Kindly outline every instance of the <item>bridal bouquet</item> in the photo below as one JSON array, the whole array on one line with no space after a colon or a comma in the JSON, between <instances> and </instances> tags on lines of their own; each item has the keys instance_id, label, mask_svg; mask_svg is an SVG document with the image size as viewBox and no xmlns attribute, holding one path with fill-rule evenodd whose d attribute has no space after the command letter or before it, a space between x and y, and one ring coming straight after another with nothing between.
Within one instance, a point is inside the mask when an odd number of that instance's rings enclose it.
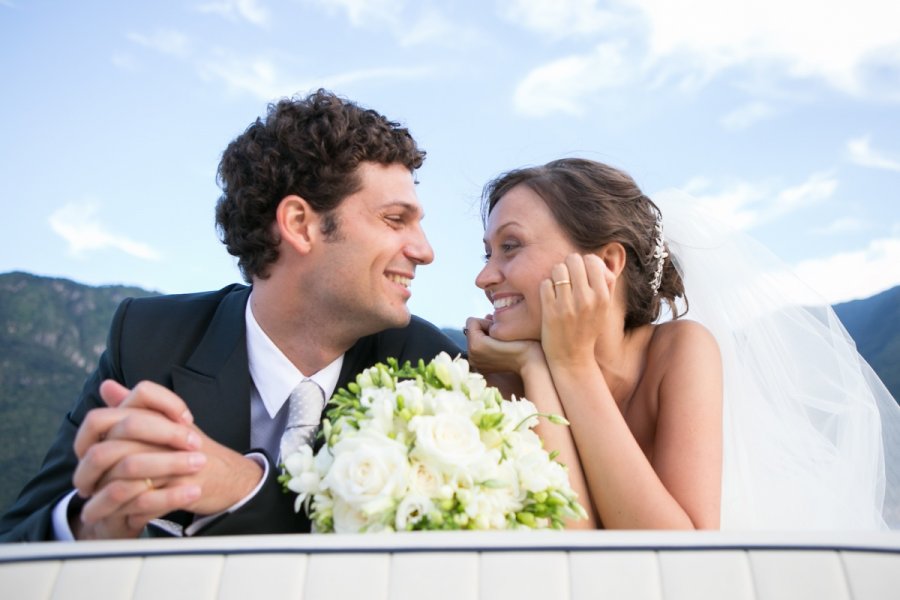
<instances>
[{"instance_id":1,"label":"bridal bouquet","mask_svg":"<svg viewBox=\"0 0 900 600\"><path fill-rule=\"evenodd\" d=\"M316 455L308 445L285 457L280 482L297 496L294 509L308 512L316 531L344 533L384 531L537 528L562 528L564 520L586 517L569 484L565 467L543 448L540 438L531 430L540 416L532 403L525 399L504 401L496 388L488 387L482 375L469 372L468 361L442 353L427 365L421 360L416 368L392 359L361 372L353 383L335 393L323 424L325 443ZM563 418L549 414L551 422L566 423Z\"/></svg>"}]
</instances>

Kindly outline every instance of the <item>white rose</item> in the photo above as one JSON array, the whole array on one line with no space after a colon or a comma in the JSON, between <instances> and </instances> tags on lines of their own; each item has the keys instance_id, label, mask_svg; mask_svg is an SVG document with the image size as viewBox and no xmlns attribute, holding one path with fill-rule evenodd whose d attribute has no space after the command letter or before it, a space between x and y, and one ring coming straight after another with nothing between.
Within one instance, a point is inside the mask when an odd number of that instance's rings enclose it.
<instances>
[{"instance_id":1,"label":"white rose","mask_svg":"<svg viewBox=\"0 0 900 600\"><path fill-rule=\"evenodd\" d=\"M335 533L359 533L365 528L371 525L373 519L357 508L352 504L335 498L332 509L333 524Z\"/></svg>"},{"instance_id":2,"label":"white rose","mask_svg":"<svg viewBox=\"0 0 900 600\"><path fill-rule=\"evenodd\" d=\"M382 510L394 499L400 498L405 492L409 467L405 446L377 432L364 430L355 435L342 440L332 448L334 460L324 479L324 483L334 495L358 509L370 513Z\"/></svg>"},{"instance_id":3,"label":"white rose","mask_svg":"<svg viewBox=\"0 0 900 600\"><path fill-rule=\"evenodd\" d=\"M409 476L409 492L429 497L438 497L440 489L443 484L443 479L439 471L427 463L416 460L411 461Z\"/></svg>"},{"instance_id":4,"label":"white rose","mask_svg":"<svg viewBox=\"0 0 900 600\"><path fill-rule=\"evenodd\" d=\"M401 531L406 530L408 525L415 524L423 518L427 516L435 510L434 504L428 497L418 494L409 494L401 500L396 509L395 526L396 530Z\"/></svg>"},{"instance_id":5,"label":"white rose","mask_svg":"<svg viewBox=\"0 0 900 600\"><path fill-rule=\"evenodd\" d=\"M410 420L409 429L415 433L416 439L412 456L446 471L467 467L479 459L485 453L485 448L480 439L479 428L466 416L454 413L445 413L433 416L417 416Z\"/></svg>"}]
</instances>

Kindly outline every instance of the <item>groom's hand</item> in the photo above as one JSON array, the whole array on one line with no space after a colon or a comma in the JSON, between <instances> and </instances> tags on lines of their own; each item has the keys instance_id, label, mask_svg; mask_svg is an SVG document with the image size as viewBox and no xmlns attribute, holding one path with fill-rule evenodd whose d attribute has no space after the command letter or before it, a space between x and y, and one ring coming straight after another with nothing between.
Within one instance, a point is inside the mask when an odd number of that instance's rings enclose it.
<instances>
[{"instance_id":1,"label":"groom's hand","mask_svg":"<svg viewBox=\"0 0 900 600\"><path fill-rule=\"evenodd\" d=\"M80 460L72 480L80 496L89 498L73 526L76 537L135 537L150 520L180 508L200 514L211 514L223 511L247 495L260 480L262 469L253 461L215 442L193 425L190 413L181 398L162 386L144 381L131 390L108 380L101 387L101 395L110 407L90 411L76 436L75 451Z\"/></svg>"}]
</instances>

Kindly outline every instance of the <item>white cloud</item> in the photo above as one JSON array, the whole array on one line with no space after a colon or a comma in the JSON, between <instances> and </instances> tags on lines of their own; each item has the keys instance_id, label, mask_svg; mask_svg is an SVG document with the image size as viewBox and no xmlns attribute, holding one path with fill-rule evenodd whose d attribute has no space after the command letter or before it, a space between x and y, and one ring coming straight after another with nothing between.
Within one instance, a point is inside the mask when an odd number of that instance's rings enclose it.
<instances>
[{"instance_id":1,"label":"white cloud","mask_svg":"<svg viewBox=\"0 0 900 600\"><path fill-rule=\"evenodd\" d=\"M164 54L180 57L188 56L190 43L188 37L183 33L173 30L168 30L160 29L151 34L129 33L127 36L129 40L142 46L153 49Z\"/></svg>"},{"instance_id":2,"label":"white cloud","mask_svg":"<svg viewBox=\"0 0 900 600\"><path fill-rule=\"evenodd\" d=\"M720 122L725 129L729 131L736 131L746 129L757 122L771 117L777 113L772 106L764 102L754 101L737 108L722 117Z\"/></svg>"},{"instance_id":3,"label":"white cloud","mask_svg":"<svg viewBox=\"0 0 900 600\"><path fill-rule=\"evenodd\" d=\"M332 13L343 12L353 27L360 27L376 25L386 25L392 27L399 23L406 4L404 0L305 0L309 3L317 4Z\"/></svg>"},{"instance_id":4,"label":"white cloud","mask_svg":"<svg viewBox=\"0 0 900 600\"><path fill-rule=\"evenodd\" d=\"M856 164L865 167L895 171L900 172L900 158L888 156L870 146L870 136L867 135L851 140L847 143L847 149L850 161Z\"/></svg>"},{"instance_id":5,"label":"white cloud","mask_svg":"<svg viewBox=\"0 0 900 600\"><path fill-rule=\"evenodd\" d=\"M841 0L760 0L738 3L715 0L691 0L687 2L672 2L668 0L630 0L643 14L649 27L649 54L659 61L680 55L696 68L712 72L757 61L781 65L791 77L819 77L837 89L853 94L865 93L861 69L868 62L886 53L895 55L900 45L900 3L877 0L859 0L852 3Z\"/></svg>"},{"instance_id":6,"label":"white cloud","mask_svg":"<svg viewBox=\"0 0 900 600\"><path fill-rule=\"evenodd\" d=\"M853 233L865 230L868 226L865 222L860 219L853 217L840 217L825 226L813 229L813 233L824 235L835 235L847 233Z\"/></svg>"},{"instance_id":7,"label":"white cloud","mask_svg":"<svg viewBox=\"0 0 900 600\"><path fill-rule=\"evenodd\" d=\"M799 209L816 204L832 196L838 184L837 180L827 172L811 174L804 182L778 190L773 188L770 184L741 181L733 182L718 190L713 190L713 183L705 178L694 178L684 186L684 191L694 197L702 209L717 219L738 229L747 230L766 222L774 220ZM670 193L664 190L660 195Z\"/></svg>"},{"instance_id":8,"label":"white cloud","mask_svg":"<svg viewBox=\"0 0 900 600\"><path fill-rule=\"evenodd\" d=\"M702 208L715 218L738 229L747 229L755 225L759 220L758 210L757 206L770 197L768 191L765 186L744 181L735 182L718 191L711 191L712 182L705 178L698 178L691 179L684 187L684 191L694 197Z\"/></svg>"},{"instance_id":9,"label":"white cloud","mask_svg":"<svg viewBox=\"0 0 900 600\"><path fill-rule=\"evenodd\" d=\"M512 0L504 5L506 15L515 14L517 22L525 28L567 39L575 33L603 40L603 44L629 49L621 54L619 68L631 76L610 80L608 70L581 69L579 88L591 90L611 84L623 87L635 81L653 89L671 83L684 90L695 90L728 71L731 83L739 88L751 88L755 97L787 80L819 80L832 88L854 96L891 101L900 100L900 26L900 3L881 0L758 0L754 2L723 2L719 0L618 0L602 11L590 0L565 3L546 0ZM723 117L723 126L738 129L773 114L764 104L750 104ZM569 95L569 100L540 113L581 114L591 94ZM595 64L595 52L588 51L564 60ZM549 68L560 68L559 61L535 68L525 80Z\"/></svg>"},{"instance_id":10,"label":"white cloud","mask_svg":"<svg viewBox=\"0 0 900 600\"><path fill-rule=\"evenodd\" d=\"M217 14L231 20L237 20L241 19L255 25L264 27L268 25L270 16L269 11L256 0L219 0L198 5L195 7L199 12Z\"/></svg>"},{"instance_id":11,"label":"white cloud","mask_svg":"<svg viewBox=\"0 0 900 600\"><path fill-rule=\"evenodd\" d=\"M570 0L566 1L550 0L505 0L500 3L499 10L501 16L507 20L527 29L556 38L561 38L569 36L590 34L606 30L621 21L621 16L611 11L599 9L596 0Z\"/></svg>"},{"instance_id":12,"label":"white cloud","mask_svg":"<svg viewBox=\"0 0 900 600\"><path fill-rule=\"evenodd\" d=\"M464 48L483 43L484 37L477 29L461 25L448 17L433 4L417 2L411 4L405 0L304 0L308 3L317 5L330 14L342 13L353 27L374 30L386 30L402 48L426 44L438 44L454 48Z\"/></svg>"},{"instance_id":13,"label":"white cloud","mask_svg":"<svg viewBox=\"0 0 900 600\"><path fill-rule=\"evenodd\" d=\"M856 251L840 253L832 256L804 261L796 265L795 270L800 279L822 295L832 304L866 297L900 284L900 271L897 267L900 262L900 236L896 237L876 239L870 242L866 248Z\"/></svg>"},{"instance_id":14,"label":"white cloud","mask_svg":"<svg viewBox=\"0 0 900 600\"><path fill-rule=\"evenodd\" d=\"M406 67L385 67L359 70L306 79L292 79L282 74L272 62L265 59L246 60L226 60L221 57L203 64L200 68L202 75L223 81L231 90L248 93L264 101L308 92L321 87L333 89L349 86L362 81L375 80L381 81L392 80L418 79L427 75L430 71L424 68Z\"/></svg>"},{"instance_id":15,"label":"white cloud","mask_svg":"<svg viewBox=\"0 0 900 600\"><path fill-rule=\"evenodd\" d=\"M51 214L48 220L51 229L65 240L69 245L69 252L75 256L81 256L86 252L110 248L119 250L137 258L148 260L158 260L161 256L155 249L146 244L134 241L123 235L110 232L96 219L97 205L92 203L86 203L78 204L70 203L58 209Z\"/></svg>"},{"instance_id":16,"label":"white cloud","mask_svg":"<svg viewBox=\"0 0 900 600\"><path fill-rule=\"evenodd\" d=\"M428 44L440 44L454 48L465 47L470 47L483 43L483 35L474 28L461 26L431 7L424 9L423 13L414 20L412 25L408 27L396 25L394 29L394 33L400 45L406 47Z\"/></svg>"},{"instance_id":17,"label":"white cloud","mask_svg":"<svg viewBox=\"0 0 900 600\"><path fill-rule=\"evenodd\" d=\"M778 193L773 204L765 218L773 218L820 202L832 196L838 184L837 180L828 173L813 173L804 183L786 188Z\"/></svg>"},{"instance_id":18,"label":"white cloud","mask_svg":"<svg viewBox=\"0 0 900 600\"><path fill-rule=\"evenodd\" d=\"M532 70L518 85L514 93L514 106L519 113L528 116L543 116L554 113L563 113L578 116L584 113L586 100L604 89L618 87L627 83L632 79L622 47L618 44L600 44L590 55L576 55L560 59Z\"/></svg>"},{"instance_id":19,"label":"white cloud","mask_svg":"<svg viewBox=\"0 0 900 600\"><path fill-rule=\"evenodd\" d=\"M134 56L127 53L115 52L111 58L112 64L116 67L123 70L130 71L135 70L137 66Z\"/></svg>"}]
</instances>

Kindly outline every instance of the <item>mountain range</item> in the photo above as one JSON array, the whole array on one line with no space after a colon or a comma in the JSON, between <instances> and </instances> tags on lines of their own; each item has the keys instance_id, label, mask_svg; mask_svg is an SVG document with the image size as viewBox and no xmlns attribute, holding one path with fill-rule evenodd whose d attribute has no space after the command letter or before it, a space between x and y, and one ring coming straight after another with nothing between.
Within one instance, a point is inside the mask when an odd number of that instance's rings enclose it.
<instances>
[{"instance_id":1,"label":"mountain range","mask_svg":"<svg viewBox=\"0 0 900 600\"><path fill-rule=\"evenodd\" d=\"M22 272L0 273L0 472L5 473L0 482L0 510L5 510L30 476L37 470L61 420L76 398L87 376L94 368L105 345L108 325L115 309L124 298L150 296L157 292L123 286L89 286L64 279L43 277ZM833 306L835 311L855 341L859 350L896 398L900 398L900 285L872 297ZM464 347L466 342L460 330L445 328L445 332Z\"/></svg>"}]
</instances>

